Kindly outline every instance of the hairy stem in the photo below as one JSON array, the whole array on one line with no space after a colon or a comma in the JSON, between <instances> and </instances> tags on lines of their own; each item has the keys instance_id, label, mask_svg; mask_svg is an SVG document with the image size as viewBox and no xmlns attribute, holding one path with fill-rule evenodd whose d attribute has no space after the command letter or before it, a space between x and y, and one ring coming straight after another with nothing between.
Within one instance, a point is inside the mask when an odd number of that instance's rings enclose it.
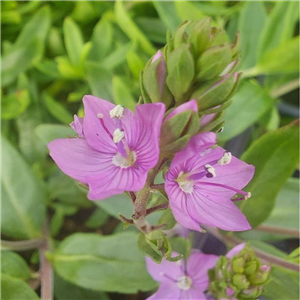
<instances>
[{"instance_id":1,"label":"hairy stem","mask_svg":"<svg viewBox=\"0 0 300 300\"><path fill-rule=\"evenodd\" d=\"M150 208L146 210L146 215L148 215L156 211L161 210L167 209L169 206L169 204L167 203L163 203L165 204L161 204Z\"/></svg>"},{"instance_id":2,"label":"hairy stem","mask_svg":"<svg viewBox=\"0 0 300 300\"><path fill-rule=\"evenodd\" d=\"M41 246L39 251L40 259L40 268L41 290L41 299L44 300L52 300L53 298L53 269L51 264L46 257L45 253L51 249L51 243L49 233L48 223L45 223L44 228L43 226L43 231L45 239L43 244Z\"/></svg>"},{"instance_id":3,"label":"hairy stem","mask_svg":"<svg viewBox=\"0 0 300 300\"><path fill-rule=\"evenodd\" d=\"M136 227L141 231L145 233L151 231L151 225L147 222L145 218L147 215L147 206L148 202L151 192L151 186L153 185L155 178L161 169L167 161L167 158L163 158L158 161L157 165L153 169L149 171L146 183L143 189L138 192L136 196L136 198L133 204L134 206L134 212L132 216L133 221Z\"/></svg>"}]
</instances>

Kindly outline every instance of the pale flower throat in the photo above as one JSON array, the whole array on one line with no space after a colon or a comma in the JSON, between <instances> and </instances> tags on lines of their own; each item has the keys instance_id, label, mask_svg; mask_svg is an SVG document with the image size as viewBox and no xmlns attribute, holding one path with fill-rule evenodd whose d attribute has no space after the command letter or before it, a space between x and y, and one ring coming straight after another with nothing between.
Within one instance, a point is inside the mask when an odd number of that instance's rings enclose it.
<instances>
[{"instance_id":1,"label":"pale flower throat","mask_svg":"<svg viewBox=\"0 0 300 300\"><path fill-rule=\"evenodd\" d=\"M177 282L177 285L180 289L185 290L189 290L191 288L192 284L192 279L188 276L183 276L179 278Z\"/></svg>"},{"instance_id":2,"label":"pale flower throat","mask_svg":"<svg viewBox=\"0 0 300 300\"><path fill-rule=\"evenodd\" d=\"M121 105L117 105L109 112L110 118L114 120L115 129L112 135L109 131L105 126L103 118L103 114L99 113L97 115L104 129L108 134L116 145L118 150L117 154L112 158L112 163L117 166L124 169L129 167L134 166L136 159L136 152L131 150L128 146L125 137L125 135L122 124L122 118L124 117L124 113L125 109Z\"/></svg>"}]
</instances>

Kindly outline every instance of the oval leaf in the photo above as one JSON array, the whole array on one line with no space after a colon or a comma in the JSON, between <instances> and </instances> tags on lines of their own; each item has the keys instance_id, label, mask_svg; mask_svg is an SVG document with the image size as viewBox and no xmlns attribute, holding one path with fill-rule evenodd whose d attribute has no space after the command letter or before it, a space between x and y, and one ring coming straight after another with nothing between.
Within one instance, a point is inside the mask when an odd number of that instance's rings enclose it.
<instances>
[{"instance_id":1,"label":"oval leaf","mask_svg":"<svg viewBox=\"0 0 300 300\"><path fill-rule=\"evenodd\" d=\"M94 234L74 234L63 241L53 255L53 260L55 269L60 276L66 280L72 283L85 288L102 291L113 291L123 293L135 293L140 290L145 291L155 288L156 284L147 272L146 268L144 255L137 249L137 234L132 232L128 232L107 236L101 236Z\"/></svg>"},{"instance_id":2,"label":"oval leaf","mask_svg":"<svg viewBox=\"0 0 300 300\"><path fill-rule=\"evenodd\" d=\"M246 216L250 224L255 227L264 221L270 214L274 206L276 197L281 188L294 171L299 159L299 131L298 122L294 122L273 132L269 132L254 142L241 158L249 164L253 164L256 168L255 176L245 190L249 191L253 194L250 199L241 203L240 208Z\"/></svg>"},{"instance_id":3,"label":"oval leaf","mask_svg":"<svg viewBox=\"0 0 300 300\"><path fill-rule=\"evenodd\" d=\"M1 179L2 188L1 192L2 196L1 224L3 233L17 239L22 239L37 238L42 236L41 231L45 216L45 199L44 188L27 165L19 154L4 137L1 138L2 146L2 167L3 173Z\"/></svg>"}]
</instances>

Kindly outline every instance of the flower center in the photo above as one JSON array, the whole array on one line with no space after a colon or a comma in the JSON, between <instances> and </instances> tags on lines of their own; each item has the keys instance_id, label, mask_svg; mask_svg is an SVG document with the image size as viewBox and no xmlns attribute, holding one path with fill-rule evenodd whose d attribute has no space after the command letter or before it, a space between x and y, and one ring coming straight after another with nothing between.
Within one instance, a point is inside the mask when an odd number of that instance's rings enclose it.
<instances>
[{"instance_id":1,"label":"flower center","mask_svg":"<svg viewBox=\"0 0 300 300\"><path fill-rule=\"evenodd\" d=\"M123 168L127 168L133 166L136 160L136 154L134 151L131 151L127 152L127 157L122 156L122 154L118 152L113 158L112 160L113 164L119 167Z\"/></svg>"},{"instance_id":2,"label":"flower center","mask_svg":"<svg viewBox=\"0 0 300 300\"><path fill-rule=\"evenodd\" d=\"M188 176L189 174L181 172L180 172L178 176L177 180L176 180L181 190L186 193L190 194L192 193L194 189L193 188L194 184L193 180L188 180Z\"/></svg>"},{"instance_id":3,"label":"flower center","mask_svg":"<svg viewBox=\"0 0 300 300\"><path fill-rule=\"evenodd\" d=\"M177 282L177 285L180 289L185 290L189 290L191 288L192 284L192 279L190 277L186 276L183 276L179 278Z\"/></svg>"}]
</instances>

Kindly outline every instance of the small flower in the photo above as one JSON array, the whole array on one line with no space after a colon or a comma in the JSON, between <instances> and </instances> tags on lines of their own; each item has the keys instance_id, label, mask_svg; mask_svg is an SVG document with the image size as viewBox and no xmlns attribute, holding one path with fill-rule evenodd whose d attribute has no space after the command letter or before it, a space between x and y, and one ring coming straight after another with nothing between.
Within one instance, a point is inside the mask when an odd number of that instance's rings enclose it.
<instances>
[{"instance_id":1,"label":"small flower","mask_svg":"<svg viewBox=\"0 0 300 300\"><path fill-rule=\"evenodd\" d=\"M136 191L142 188L145 183L148 171L156 165L159 155L159 138L161 126L165 110L165 106L161 103L137 105L135 115L129 110L119 105L116 106L108 101L91 96L85 96L83 99L85 111L85 115L83 119L76 116L70 126L78 133L78 138L70 138L54 140L47 145L50 150L50 155L63 172L75 179L85 184L89 185L89 191L88 198L91 200L97 200L104 199L110 196L128 191Z\"/></svg>"},{"instance_id":2,"label":"small flower","mask_svg":"<svg viewBox=\"0 0 300 300\"><path fill-rule=\"evenodd\" d=\"M211 148L216 142L216 134L211 132L196 135L190 141L187 147L176 154L166 175L166 181L165 186L170 202L170 206L177 222L187 228L198 231L201 231L199 223L220 228L224 230L235 231L240 231L247 230L251 228L246 218L232 201L236 201L249 198L251 194L240 190L252 179L254 172L254 167L243 162L233 156L221 147ZM243 195L239 197L232 198L237 194Z\"/></svg>"},{"instance_id":3,"label":"small flower","mask_svg":"<svg viewBox=\"0 0 300 300\"><path fill-rule=\"evenodd\" d=\"M175 300L188 299L198 300L207 299L204 293L208 286L209 282L207 271L214 266L218 258L216 255L207 255L195 250L190 256L186 262L182 259L176 262L171 262L164 259L160 264L153 262L150 258L146 257L146 263L148 271L155 281L162 283L156 293L146 300L159 300L166 299L170 300L177 299Z\"/></svg>"}]
</instances>

